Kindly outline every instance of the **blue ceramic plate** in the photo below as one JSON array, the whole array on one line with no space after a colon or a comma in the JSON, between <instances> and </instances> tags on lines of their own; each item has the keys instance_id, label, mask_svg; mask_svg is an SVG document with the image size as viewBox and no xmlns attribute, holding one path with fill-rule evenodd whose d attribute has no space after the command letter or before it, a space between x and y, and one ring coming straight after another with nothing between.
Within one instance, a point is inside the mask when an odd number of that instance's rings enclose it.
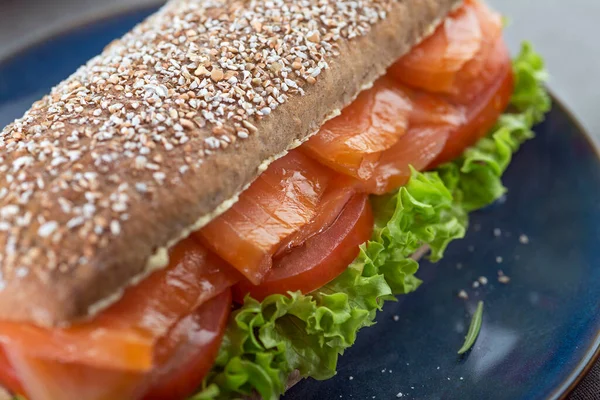
<instances>
[{"instance_id":1,"label":"blue ceramic plate","mask_svg":"<svg viewBox=\"0 0 600 400\"><path fill-rule=\"evenodd\" d=\"M523 146L507 172L505 182L509 189L508 197L489 208L473 214L471 228L466 238L451 245L443 261L435 265L424 262L418 275L426 282L416 293L402 297L397 304L389 304L379 316L377 325L361 332L356 345L340 359L338 376L326 382L306 380L292 389L285 399L387 399L398 398L441 399L552 399L565 395L592 362L600 342L600 163L594 147L579 126L557 103L545 122L537 128L538 137ZM128 30L151 11L146 10L122 15L79 28L28 49L0 64L0 125L7 124L50 88L102 49L104 45ZM473 350L463 358L457 356L477 300L486 301L481 333ZM473 289L473 281L486 276L488 284ZM507 285L498 281L499 269L511 280ZM458 299L457 294L463 288L469 295L468 301Z\"/></svg>"}]
</instances>

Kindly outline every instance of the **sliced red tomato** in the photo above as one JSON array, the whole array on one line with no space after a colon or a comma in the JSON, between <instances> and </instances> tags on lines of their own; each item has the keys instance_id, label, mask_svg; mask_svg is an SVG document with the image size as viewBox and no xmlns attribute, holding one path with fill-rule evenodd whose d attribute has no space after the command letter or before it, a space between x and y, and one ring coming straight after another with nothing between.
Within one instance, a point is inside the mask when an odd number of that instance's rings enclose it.
<instances>
[{"instance_id":1,"label":"sliced red tomato","mask_svg":"<svg viewBox=\"0 0 600 400\"><path fill-rule=\"evenodd\" d=\"M488 79L487 85L484 89L472 102L465 106L465 122L451 133L441 154L430 164L431 168L442 163L449 161L457 157L468 147L474 144L490 130L496 123L499 117L509 104L514 88L514 79L510 56L507 48L503 40L499 39L494 47L494 51L488 61L491 70L499 65L498 69L499 73L494 77Z\"/></svg>"},{"instance_id":2,"label":"sliced red tomato","mask_svg":"<svg viewBox=\"0 0 600 400\"><path fill-rule=\"evenodd\" d=\"M390 76L409 86L437 93L449 93L452 89L455 76L480 50L482 46L483 35L478 16L472 4L465 4L446 18L443 22L430 37L426 39L398 61L389 70Z\"/></svg>"},{"instance_id":3,"label":"sliced red tomato","mask_svg":"<svg viewBox=\"0 0 600 400\"><path fill-rule=\"evenodd\" d=\"M234 300L241 303L246 294L250 293L254 298L261 300L271 294L292 291L310 292L323 286L341 274L356 257L359 251L359 245L370 239L374 222L370 204L366 194L357 194L352 197L333 224L326 230L308 239L300 246L292 249L274 260L274 265L263 282L257 286L246 280L242 281L233 288Z\"/></svg>"},{"instance_id":4,"label":"sliced red tomato","mask_svg":"<svg viewBox=\"0 0 600 400\"><path fill-rule=\"evenodd\" d=\"M376 82L372 88L361 93L356 100L343 110L341 115L325 123L318 133L300 147L302 151L333 169L347 175L362 179L369 179L382 152L392 147L406 131L411 104L406 95L384 78Z\"/></svg>"},{"instance_id":5,"label":"sliced red tomato","mask_svg":"<svg viewBox=\"0 0 600 400\"><path fill-rule=\"evenodd\" d=\"M36 400L49 400L66 399L89 400L143 399L147 400L174 399L184 399L195 391L214 362L224 333L231 307L231 291L228 289L221 294L206 302L191 314L179 321L158 343L152 371L138 372L107 369L71 363L65 363L28 356L23 351L15 349L8 350L11 362L24 388L23 393ZM0 377L3 384L7 382L4 375Z\"/></svg>"},{"instance_id":6,"label":"sliced red tomato","mask_svg":"<svg viewBox=\"0 0 600 400\"><path fill-rule=\"evenodd\" d=\"M482 45L480 50L472 60L468 61L460 71L455 76L452 86L449 91L452 100L459 104L470 104L498 75L504 63L490 61L491 58L498 56L497 50L497 46L502 34L502 20L500 14L491 10L482 2L470 0L467 4L470 4L475 12L479 21L482 32Z\"/></svg>"},{"instance_id":7,"label":"sliced red tomato","mask_svg":"<svg viewBox=\"0 0 600 400\"><path fill-rule=\"evenodd\" d=\"M0 337L6 348L19 349L31 356L71 363L79 363L104 368L137 371L146 371L152 368L156 344L176 323L206 301L222 292L240 279L240 274L220 259L206 251L202 245L192 239L186 239L178 244L171 252L169 265L166 269L157 271L137 285L128 289L121 300L90 321L67 328L46 329L22 323L0 322Z\"/></svg>"},{"instance_id":8,"label":"sliced red tomato","mask_svg":"<svg viewBox=\"0 0 600 400\"><path fill-rule=\"evenodd\" d=\"M272 265L272 257L282 240L295 233L302 227L312 221L316 214L318 205L334 173L298 151L293 151L275 162L245 191L241 194L238 202L233 207L195 234L211 249L237 269L248 279L256 284L260 283Z\"/></svg>"},{"instance_id":9,"label":"sliced red tomato","mask_svg":"<svg viewBox=\"0 0 600 400\"><path fill-rule=\"evenodd\" d=\"M231 292L228 288L225 292L202 305L198 310L178 323L166 337L162 338L157 347L156 361L158 365L150 375L151 385L144 396L144 400L162 400L183 399L192 394L198 388L204 377L212 367L217 356L226 327L231 308L232 300Z\"/></svg>"},{"instance_id":10,"label":"sliced red tomato","mask_svg":"<svg viewBox=\"0 0 600 400\"><path fill-rule=\"evenodd\" d=\"M423 170L439 155L444 147L450 132L460 126L465 121L461 110L453 106L438 95L434 95L420 91L411 91L411 96L413 104L413 110L410 117L410 127L408 133L400 139L395 146L384 152L371 179L361 183L361 189L371 194L384 194L392 191L407 183L411 175L410 166L418 170Z\"/></svg>"}]
</instances>

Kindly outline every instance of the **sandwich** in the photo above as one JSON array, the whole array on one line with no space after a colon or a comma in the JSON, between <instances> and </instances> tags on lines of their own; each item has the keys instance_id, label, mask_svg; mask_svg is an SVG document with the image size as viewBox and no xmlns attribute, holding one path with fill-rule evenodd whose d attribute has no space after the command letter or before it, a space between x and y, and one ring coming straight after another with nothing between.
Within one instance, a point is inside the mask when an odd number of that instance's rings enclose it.
<instances>
[{"instance_id":1,"label":"sandwich","mask_svg":"<svg viewBox=\"0 0 600 400\"><path fill-rule=\"evenodd\" d=\"M384 303L418 289L418 258L423 255L438 261L451 241L465 236L469 212L489 205L506 192L500 180L512 157L551 105L543 84L546 75L541 57L527 43L512 61L502 36L503 19L479 0L173 0L53 89L0 134L0 384L16 396L32 400L77 400L279 398L289 385L303 378L327 379L335 374L338 357L355 342L358 332L371 326Z\"/></svg>"}]
</instances>

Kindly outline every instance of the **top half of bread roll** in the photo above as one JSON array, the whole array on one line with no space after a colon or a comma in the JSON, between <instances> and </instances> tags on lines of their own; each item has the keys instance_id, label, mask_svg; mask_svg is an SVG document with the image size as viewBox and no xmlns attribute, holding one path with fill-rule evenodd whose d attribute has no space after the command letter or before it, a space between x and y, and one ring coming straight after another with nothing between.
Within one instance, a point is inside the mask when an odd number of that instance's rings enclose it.
<instances>
[{"instance_id":1,"label":"top half of bread roll","mask_svg":"<svg viewBox=\"0 0 600 400\"><path fill-rule=\"evenodd\" d=\"M32 323L41 326L64 326L88 317L117 300L125 287L138 281L154 269L167 265L167 248L223 212L269 163L310 136L385 72L386 68L432 31L460 0L174 0L57 86L22 117L3 130L0 139L0 319Z\"/></svg>"}]
</instances>

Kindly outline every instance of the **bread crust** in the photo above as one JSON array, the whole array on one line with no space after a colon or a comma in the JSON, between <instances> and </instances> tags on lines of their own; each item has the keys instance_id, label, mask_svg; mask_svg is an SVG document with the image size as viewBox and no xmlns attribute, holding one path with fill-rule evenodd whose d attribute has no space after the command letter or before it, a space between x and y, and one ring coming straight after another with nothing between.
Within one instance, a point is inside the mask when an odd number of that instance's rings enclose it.
<instances>
[{"instance_id":1,"label":"bread crust","mask_svg":"<svg viewBox=\"0 0 600 400\"><path fill-rule=\"evenodd\" d=\"M317 5L318 1L275 0L262 10L256 1L220 0L182 0L169 2L164 8L107 49L37 103L23 117L3 130L0 140L0 319L25 322L43 326L64 326L85 319L118 300L123 290L167 263L166 249L225 210L268 164L315 133L325 121L335 115L431 31L462 0L388 0L328 1L330 9L302 8L299 4ZM309 10L312 18L298 17Z\"/></svg>"}]
</instances>

